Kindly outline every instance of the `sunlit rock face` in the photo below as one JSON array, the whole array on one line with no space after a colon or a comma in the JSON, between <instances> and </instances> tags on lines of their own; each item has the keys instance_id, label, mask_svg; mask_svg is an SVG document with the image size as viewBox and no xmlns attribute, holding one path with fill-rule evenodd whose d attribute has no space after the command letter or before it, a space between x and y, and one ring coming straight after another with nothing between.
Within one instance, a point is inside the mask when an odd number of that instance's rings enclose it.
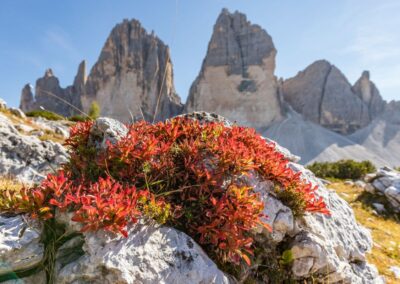
<instances>
[{"instance_id":1,"label":"sunlit rock face","mask_svg":"<svg viewBox=\"0 0 400 284\"><path fill-rule=\"evenodd\" d=\"M96 101L100 106L102 115L126 121L132 118L136 119L143 118L147 120L160 120L178 114L182 108L179 98L175 92L173 80L173 69L168 47L154 33L148 34L138 21L134 20L130 21L126 20L115 26L107 40L96 63L93 67L87 79L85 91L82 97L83 109L89 109L91 102Z\"/></svg>"},{"instance_id":2,"label":"sunlit rock face","mask_svg":"<svg viewBox=\"0 0 400 284\"><path fill-rule=\"evenodd\" d=\"M302 114L305 118L326 128L342 134L349 134L367 125L384 111L385 104L374 84L369 79L369 73L365 71L353 87L339 69L325 60L318 60L292 78L288 79L283 82L282 89L284 100L290 104L294 110Z\"/></svg>"},{"instance_id":3,"label":"sunlit rock face","mask_svg":"<svg viewBox=\"0 0 400 284\"><path fill-rule=\"evenodd\" d=\"M243 125L260 128L282 119L281 106L277 89L277 81L274 75L276 50L270 36L260 26L252 24L247 20L245 15L238 12L232 13L224 9L218 17L200 73L192 85L190 91L185 111L205 111L214 112Z\"/></svg>"}]
</instances>

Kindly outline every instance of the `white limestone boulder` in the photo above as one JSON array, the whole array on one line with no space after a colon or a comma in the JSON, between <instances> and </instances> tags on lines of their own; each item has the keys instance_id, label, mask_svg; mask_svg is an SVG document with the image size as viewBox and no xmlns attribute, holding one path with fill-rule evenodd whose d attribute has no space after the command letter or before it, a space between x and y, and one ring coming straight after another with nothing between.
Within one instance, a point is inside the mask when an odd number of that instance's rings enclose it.
<instances>
[{"instance_id":1,"label":"white limestone boulder","mask_svg":"<svg viewBox=\"0 0 400 284\"><path fill-rule=\"evenodd\" d=\"M57 275L56 283L62 284L71 283L163 283L230 283L229 279L190 237L175 229L157 225L136 224L128 226L128 238L103 231L85 234L84 255L76 261L64 266Z\"/></svg>"},{"instance_id":2,"label":"white limestone boulder","mask_svg":"<svg viewBox=\"0 0 400 284\"><path fill-rule=\"evenodd\" d=\"M44 246L40 241L42 227L36 222L31 220L27 217L20 215L12 217L0 216L0 276L17 271L30 269L35 267L42 261L44 252Z\"/></svg>"},{"instance_id":3,"label":"white limestone boulder","mask_svg":"<svg viewBox=\"0 0 400 284\"><path fill-rule=\"evenodd\" d=\"M4 175L14 177L21 181L29 183L34 182L38 182L44 178L45 174L55 171L61 164L66 162L68 154L66 150L61 144L51 141L42 141L37 137L30 135L24 135L19 132L8 118L0 114L0 175Z\"/></svg>"},{"instance_id":4,"label":"white limestone boulder","mask_svg":"<svg viewBox=\"0 0 400 284\"><path fill-rule=\"evenodd\" d=\"M370 184L367 184L366 189L368 192L375 193L385 196L392 210L400 214L400 172L387 167L384 167L379 169L375 175L369 179Z\"/></svg>"},{"instance_id":5,"label":"white limestone boulder","mask_svg":"<svg viewBox=\"0 0 400 284\"><path fill-rule=\"evenodd\" d=\"M331 214L330 216L319 214L306 214L304 217L296 219L296 235L291 244L291 248L294 259L292 269L294 276L298 278L306 278L312 275L322 281L333 283L381 283L382 280L378 274L376 268L370 265L366 261L366 253L370 251L372 247L372 240L370 232L366 229L358 224L355 218L354 213L350 206L334 192L325 188L325 186L311 172L300 165L291 163L291 167L296 171L301 171L303 177L319 187L317 192L319 196L323 197Z\"/></svg>"}]
</instances>

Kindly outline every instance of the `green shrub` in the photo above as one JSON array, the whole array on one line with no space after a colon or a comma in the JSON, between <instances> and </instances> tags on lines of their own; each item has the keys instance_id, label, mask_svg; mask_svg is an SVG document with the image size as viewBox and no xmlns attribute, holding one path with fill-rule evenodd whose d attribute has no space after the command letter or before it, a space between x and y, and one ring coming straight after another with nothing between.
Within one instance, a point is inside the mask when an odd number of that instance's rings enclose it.
<instances>
[{"instance_id":1,"label":"green shrub","mask_svg":"<svg viewBox=\"0 0 400 284\"><path fill-rule=\"evenodd\" d=\"M365 175L372 172L376 171L375 167L370 161L366 161L358 162L351 160L342 160L335 162L316 162L306 167L313 172L317 177L324 178L350 179L359 179Z\"/></svg>"},{"instance_id":2,"label":"green shrub","mask_svg":"<svg viewBox=\"0 0 400 284\"><path fill-rule=\"evenodd\" d=\"M100 115L100 108L97 102L93 101L91 105L89 111L89 117L94 120L98 118Z\"/></svg>"},{"instance_id":3,"label":"green shrub","mask_svg":"<svg viewBox=\"0 0 400 284\"><path fill-rule=\"evenodd\" d=\"M74 122L84 122L90 120L88 117L81 115L76 115L69 117L68 120Z\"/></svg>"},{"instance_id":4,"label":"green shrub","mask_svg":"<svg viewBox=\"0 0 400 284\"><path fill-rule=\"evenodd\" d=\"M100 115L100 108L97 102L92 102L91 107L90 105L89 113L86 117L86 115L74 115L68 118L69 121L78 122L83 122L97 119Z\"/></svg>"},{"instance_id":5,"label":"green shrub","mask_svg":"<svg viewBox=\"0 0 400 284\"><path fill-rule=\"evenodd\" d=\"M59 121L57 120L62 120L66 119L62 116L53 112L46 110L36 110L28 112L25 114L29 117L42 117L47 119L50 120Z\"/></svg>"}]
</instances>

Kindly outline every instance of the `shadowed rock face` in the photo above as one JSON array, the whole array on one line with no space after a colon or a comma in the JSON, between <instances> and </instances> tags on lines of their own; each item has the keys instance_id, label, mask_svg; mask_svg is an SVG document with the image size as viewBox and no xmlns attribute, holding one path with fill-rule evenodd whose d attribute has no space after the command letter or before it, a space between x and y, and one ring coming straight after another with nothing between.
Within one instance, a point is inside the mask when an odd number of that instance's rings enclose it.
<instances>
[{"instance_id":1,"label":"shadowed rock face","mask_svg":"<svg viewBox=\"0 0 400 284\"><path fill-rule=\"evenodd\" d=\"M337 67L324 60L319 60L308 66L305 70L298 73L295 77L288 79L283 82L282 91L284 99L287 102L298 112L302 114L305 118L336 132L343 134L348 134L367 125L376 117L381 114L384 108L385 104L374 84L370 81L368 72L364 72L362 76L356 83L353 88L346 78Z\"/></svg>"},{"instance_id":2,"label":"shadowed rock face","mask_svg":"<svg viewBox=\"0 0 400 284\"><path fill-rule=\"evenodd\" d=\"M99 58L87 77L85 60L80 64L73 85L66 88L60 88L58 77L55 77L51 69L47 70L44 76L36 81L35 96L28 84L22 91L20 106L22 110L27 111L43 108L67 116L79 113L72 105L81 110L88 111L92 102L96 101L100 106L102 115L111 117L126 121L132 118L138 119L144 118L150 121L164 119L180 113L183 107L178 96L175 92L173 81L173 69L169 53L169 49L154 33L148 34L137 20L125 20L113 29L102 50Z\"/></svg>"},{"instance_id":3,"label":"shadowed rock face","mask_svg":"<svg viewBox=\"0 0 400 284\"><path fill-rule=\"evenodd\" d=\"M278 121L282 118L280 102L278 96L276 79L274 75L276 50L270 36L262 28L247 21L246 16L238 12L232 13L224 9L219 16L213 30L213 34L209 43L208 50L199 75L192 85L190 91L186 107L186 111L207 111L217 113L241 124L258 128L266 126L274 121Z\"/></svg>"},{"instance_id":4,"label":"shadowed rock face","mask_svg":"<svg viewBox=\"0 0 400 284\"><path fill-rule=\"evenodd\" d=\"M113 29L102 50L99 59L92 69L87 80L85 93L82 98L84 109L88 109L92 101L96 100L101 107L101 114L126 121L130 118L144 118L151 121L157 111L156 120L163 119L179 113L182 107L179 98L175 92L173 81L173 70L168 48L154 33L148 34L136 20L125 20Z\"/></svg>"},{"instance_id":5,"label":"shadowed rock face","mask_svg":"<svg viewBox=\"0 0 400 284\"><path fill-rule=\"evenodd\" d=\"M81 70L85 63L81 63L75 81L74 85L63 88L60 86L58 78L53 73L51 69L46 70L44 76L36 81L35 91L35 95L33 94L32 87L28 84L23 88L21 96L20 107L22 110L26 112L39 109L44 109L66 116L70 116L79 113L78 109L82 109L80 98L80 91L81 89L79 77L81 77Z\"/></svg>"},{"instance_id":6,"label":"shadowed rock face","mask_svg":"<svg viewBox=\"0 0 400 284\"><path fill-rule=\"evenodd\" d=\"M33 92L33 88L30 84L26 84L22 90L20 102L20 109L26 112L34 109L35 101L34 95Z\"/></svg>"},{"instance_id":7,"label":"shadowed rock face","mask_svg":"<svg viewBox=\"0 0 400 284\"><path fill-rule=\"evenodd\" d=\"M353 91L358 95L367 106L368 108L368 113L370 121L382 114L385 108L386 102L382 98L379 91L375 85L370 79L370 75L368 71L363 71L362 75L358 81L357 81L353 87Z\"/></svg>"}]
</instances>

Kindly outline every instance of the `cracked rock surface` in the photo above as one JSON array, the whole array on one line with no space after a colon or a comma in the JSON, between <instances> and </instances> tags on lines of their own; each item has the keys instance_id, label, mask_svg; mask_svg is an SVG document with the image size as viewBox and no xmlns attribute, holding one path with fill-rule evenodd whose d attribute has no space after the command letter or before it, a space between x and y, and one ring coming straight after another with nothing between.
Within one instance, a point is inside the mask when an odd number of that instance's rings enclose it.
<instances>
[{"instance_id":1,"label":"cracked rock surface","mask_svg":"<svg viewBox=\"0 0 400 284\"><path fill-rule=\"evenodd\" d=\"M0 113L0 175L12 176L24 182L37 182L43 179L46 173L53 172L63 163L67 162L67 150L60 144L49 140L45 141L40 140L38 137L31 135L25 135L19 132L10 120L5 116Z\"/></svg>"},{"instance_id":2,"label":"cracked rock surface","mask_svg":"<svg viewBox=\"0 0 400 284\"><path fill-rule=\"evenodd\" d=\"M234 283L234 279L223 272L216 265L190 237L175 229L142 221L137 224L128 226L128 238L103 231L84 233L81 238L72 239L63 245L57 255L55 283ZM289 166L295 171L300 172L303 178L320 187L316 193L323 197L332 216L317 214L306 214L301 217L295 217L290 209L274 196L271 181L263 180L254 175L247 177L247 182L253 186L265 203L266 222L272 227L272 233L261 229L256 233L258 243L268 246L272 243L277 246L283 245L292 251L293 261L286 271L296 279L302 281L312 278L318 283L384 283L374 266L367 263L365 255L373 247L370 232L358 224L349 205L334 192L327 189L322 182L302 166L290 161ZM40 244L38 240L39 234L35 234L27 229L22 236L30 236L29 238L19 237L20 229L23 224L21 215L2 221L0 228L0 256L12 264L7 272L23 266L10 260L26 259L26 255L34 255L31 262L21 264L29 266L40 261ZM95 145L101 150L107 139L120 139L126 132L118 121L101 118L94 125L92 131L92 141L99 142ZM64 252L76 246L81 246L82 253L71 258L66 257ZM67 218L61 220L68 226L67 231L72 232L78 228ZM207 118L210 122L213 116L208 114ZM200 114L195 114L196 119L201 119ZM222 117L215 118L222 121Z\"/></svg>"}]
</instances>

